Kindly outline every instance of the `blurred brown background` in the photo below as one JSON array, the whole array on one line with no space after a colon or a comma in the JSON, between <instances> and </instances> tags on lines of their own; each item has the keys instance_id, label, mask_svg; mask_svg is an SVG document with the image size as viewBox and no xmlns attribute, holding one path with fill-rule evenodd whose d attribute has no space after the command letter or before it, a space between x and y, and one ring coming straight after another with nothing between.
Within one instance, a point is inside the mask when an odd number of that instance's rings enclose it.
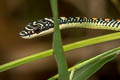
<instances>
[{"instance_id":1,"label":"blurred brown background","mask_svg":"<svg viewBox=\"0 0 120 80\"><path fill-rule=\"evenodd\" d=\"M21 58L27 56L32 55L32 54L52 48L52 36L51 34L43 37L40 37L28 40L23 39L19 37L19 33L24 27L27 23L35 20L38 19L46 17L51 17L52 15L50 4L49 0L0 0L0 64L3 64L13 60ZM118 0L59 0L59 15L62 16L82 16L93 17L112 18L120 18L120 1ZM0 73L0 80L46 80L53 75L57 73L57 68L55 60L53 56L50 56L50 57L35 61L32 62L18 67L4 72ZM69 67L75 64L79 61L96 55L113 48L120 46L120 40L115 40L108 42L94 45L67 52L66 51L66 56L67 58ZM98 30L82 29L68 29L66 30L62 30L63 45L64 44L66 44L81 40L98 36L115 32L115 31ZM91 80L120 80L120 57L118 57L118 58L107 64L90 78L88 79Z\"/></svg>"}]
</instances>

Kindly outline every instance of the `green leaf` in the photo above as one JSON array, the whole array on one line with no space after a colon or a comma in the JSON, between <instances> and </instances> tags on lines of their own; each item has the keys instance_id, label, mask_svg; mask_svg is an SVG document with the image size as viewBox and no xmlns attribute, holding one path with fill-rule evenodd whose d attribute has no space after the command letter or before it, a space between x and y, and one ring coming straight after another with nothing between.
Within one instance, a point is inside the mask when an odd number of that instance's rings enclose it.
<instances>
[{"instance_id":1,"label":"green leaf","mask_svg":"<svg viewBox=\"0 0 120 80\"><path fill-rule=\"evenodd\" d=\"M57 4L57 0L51 0L51 5L54 18L54 22L55 26L54 27L53 42L54 56L55 54L57 64L58 66L58 72L60 76L59 75L59 80L68 80L69 79L69 75L67 69L67 64L66 59L64 55L64 51L62 46L62 42L60 32L58 24L58 11Z\"/></svg>"},{"instance_id":2,"label":"green leaf","mask_svg":"<svg viewBox=\"0 0 120 80\"><path fill-rule=\"evenodd\" d=\"M120 52L120 47L113 49L98 55L94 57L84 61L78 64L77 64L69 69L69 71L72 71L71 75L70 73L70 78L72 78L72 80L86 80L94 73L98 70L106 63L114 59ZM56 75L50 78L51 79L57 79L58 77L58 75Z\"/></svg>"},{"instance_id":3,"label":"green leaf","mask_svg":"<svg viewBox=\"0 0 120 80\"><path fill-rule=\"evenodd\" d=\"M112 54L108 52L108 55L104 56L102 56L91 61L90 61L81 67L77 69L75 73L74 74L73 80L86 80L94 73L98 70L106 63L112 60L116 57L116 53L118 53L118 51L116 52L116 51L112 53ZM120 50L119 49L119 51L120 51ZM110 54L112 55L109 55Z\"/></svg>"},{"instance_id":4,"label":"green leaf","mask_svg":"<svg viewBox=\"0 0 120 80\"><path fill-rule=\"evenodd\" d=\"M109 34L97 37L84 40L76 42L69 44L63 46L65 52L68 51L83 47L95 44L104 42L113 40L118 39L120 39L120 32L116 32L116 33ZM26 57L23 57L23 58L12 61L2 65L0 65L0 72L7 71L5 70L12 69L13 68L27 63L40 59L50 56L53 54L53 49L51 49L49 50L37 53L32 53L34 54Z\"/></svg>"},{"instance_id":5,"label":"green leaf","mask_svg":"<svg viewBox=\"0 0 120 80\"><path fill-rule=\"evenodd\" d=\"M5 64L1 65L0 66L0 72L2 72L10 69L21 65L24 64L28 63L32 61L36 60L47 57L47 56L51 56L53 52L52 48L51 50L44 51L39 53L34 54L30 56L25 57L20 59L15 60Z\"/></svg>"}]
</instances>

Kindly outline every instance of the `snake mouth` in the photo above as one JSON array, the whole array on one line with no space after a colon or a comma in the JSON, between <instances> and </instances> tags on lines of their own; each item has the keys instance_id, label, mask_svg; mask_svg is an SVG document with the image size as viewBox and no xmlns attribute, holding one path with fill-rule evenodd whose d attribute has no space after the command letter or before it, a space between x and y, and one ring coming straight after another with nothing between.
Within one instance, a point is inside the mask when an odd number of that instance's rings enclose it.
<instances>
[{"instance_id":1,"label":"snake mouth","mask_svg":"<svg viewBox=\"0 0 120 80\"><path fill-rule=\"evenodd\" d=\"M19 33L20 37L25 39L29 39L33 38L37 36L37 34L33 34L33 33L29 31L23 31L25 30L22 31Z\"/></svg>"}]
</instances>

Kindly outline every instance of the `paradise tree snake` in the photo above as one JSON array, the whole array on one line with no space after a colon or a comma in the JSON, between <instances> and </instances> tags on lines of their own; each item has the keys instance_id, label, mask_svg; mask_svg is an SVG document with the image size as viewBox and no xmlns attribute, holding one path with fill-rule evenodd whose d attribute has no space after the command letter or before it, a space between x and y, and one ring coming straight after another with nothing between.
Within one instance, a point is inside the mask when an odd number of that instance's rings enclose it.
<instances>
[{"instance_id":1,"label":"paradise tree snake","mask_svg":"<svg viewBox=\"0 0 120 80\"><path fill-rule=\"evenodd\" d=\"M102 29L111 30L120 31L120 20L114 19L110 19L96 18L80 17L61 17L57 20L59 20L59 27L60 29L71 28L83 28L98 29ZM52 18L42 18L44 19L40 19L29 23L27 25L19 34L22 38L27 39L33 38L38 36L42 36L53 32L54 26L54 19Z\"/></svg>"}]
</instances>

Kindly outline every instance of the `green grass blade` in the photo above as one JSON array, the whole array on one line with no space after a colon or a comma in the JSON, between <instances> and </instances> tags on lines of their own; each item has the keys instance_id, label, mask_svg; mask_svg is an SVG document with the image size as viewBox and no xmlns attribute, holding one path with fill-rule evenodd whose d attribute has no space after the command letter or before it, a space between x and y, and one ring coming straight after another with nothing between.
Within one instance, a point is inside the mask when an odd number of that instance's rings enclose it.
<instances>
[{"instance_id":1,"label":"green grass blade","mask_svg":"<svg viewBox=\"0 0 120 80\"><path fill-rule=\"evenodd\" d=\"M53 45L54 53L56 60L58 68L58 72L60 76L59 75L59 80L68 80L69 79L69 75L67 69L67 64L66 59L64 55L64 51L62 46L62 42L60 32L58 24L58 11L57 4L57 0L51 0L51 5L54 18L54 22L55 26L54 26L53 41Z\"/></svg>"},{"instance_id":2,"label":"green grass blade","mask_svg":"<svg viewBox=\"0 0 120 80\"><path fill-rule=\"evenodd\" d=\"M118 39L120 39L120 32L116 32L116 33L109 34L97 37L84 40L76 42L75 43L69 44L63 47L65 47L65 49L63 50L67 51L77 48L79 48L91 45L104 42L113 40Z\"/></svg>"},{"instance_id":3,"label":"green grass blade","mask_svg":"<svg viewBox=\"0 0 120 80\"><path fill-rule=\"evenodd\" d=\"M99 56L96 56L87 60L84 61L78 64L77 64L74 66L70 68L69 67L69 71L72 71L72 75L71 75L73 79L71 80L86 80L87 79L94 73L99 69L106 63L114 59L120 52L120 47L113 49L98 55ZM50 80L55 79L59 78L58 77L58 75L54 75L56 76L51 77Z\"/></svg>"},{"instance_id":4,"label":"green grass blade","mask_svg":"<svg viewBox=\"0 0 120 80\"><path fill-rule=\"evenodd\" d=\"M120 39L120 32L115 32L117 33L108 34L106 35L93 38L92 38L85 40L80 41L69 44L68 44L63 47L65 52L68 51L78 48L79 48L91 45L104 42L113 40L118 39ZM22 58L14 61L12 61L8 63L1 65L0 66L0 72L5 71L12 68L19 66L23 64L28 63L32 61L47 57L52 55L53 54L53 50L51 49L49 50L37 53L34 53L33 55Z\"/></svg>"},{"instance_id":5,"label":"green grass blade","mask_svg":"<svg viewBox=\"0 0 120 80\"><path fill-rule=\"evenodd\" d=\"M27 63L31 62L32 61L36 60L47 57L47 56L51 56L53 52L52 48L51 50L49 50L42 52L34 54L30 56L29 56L16 60L10 62L2 65L0 65L0 72L2 72L10 69L21 65Z\"/></svg>"}]
</instances>

